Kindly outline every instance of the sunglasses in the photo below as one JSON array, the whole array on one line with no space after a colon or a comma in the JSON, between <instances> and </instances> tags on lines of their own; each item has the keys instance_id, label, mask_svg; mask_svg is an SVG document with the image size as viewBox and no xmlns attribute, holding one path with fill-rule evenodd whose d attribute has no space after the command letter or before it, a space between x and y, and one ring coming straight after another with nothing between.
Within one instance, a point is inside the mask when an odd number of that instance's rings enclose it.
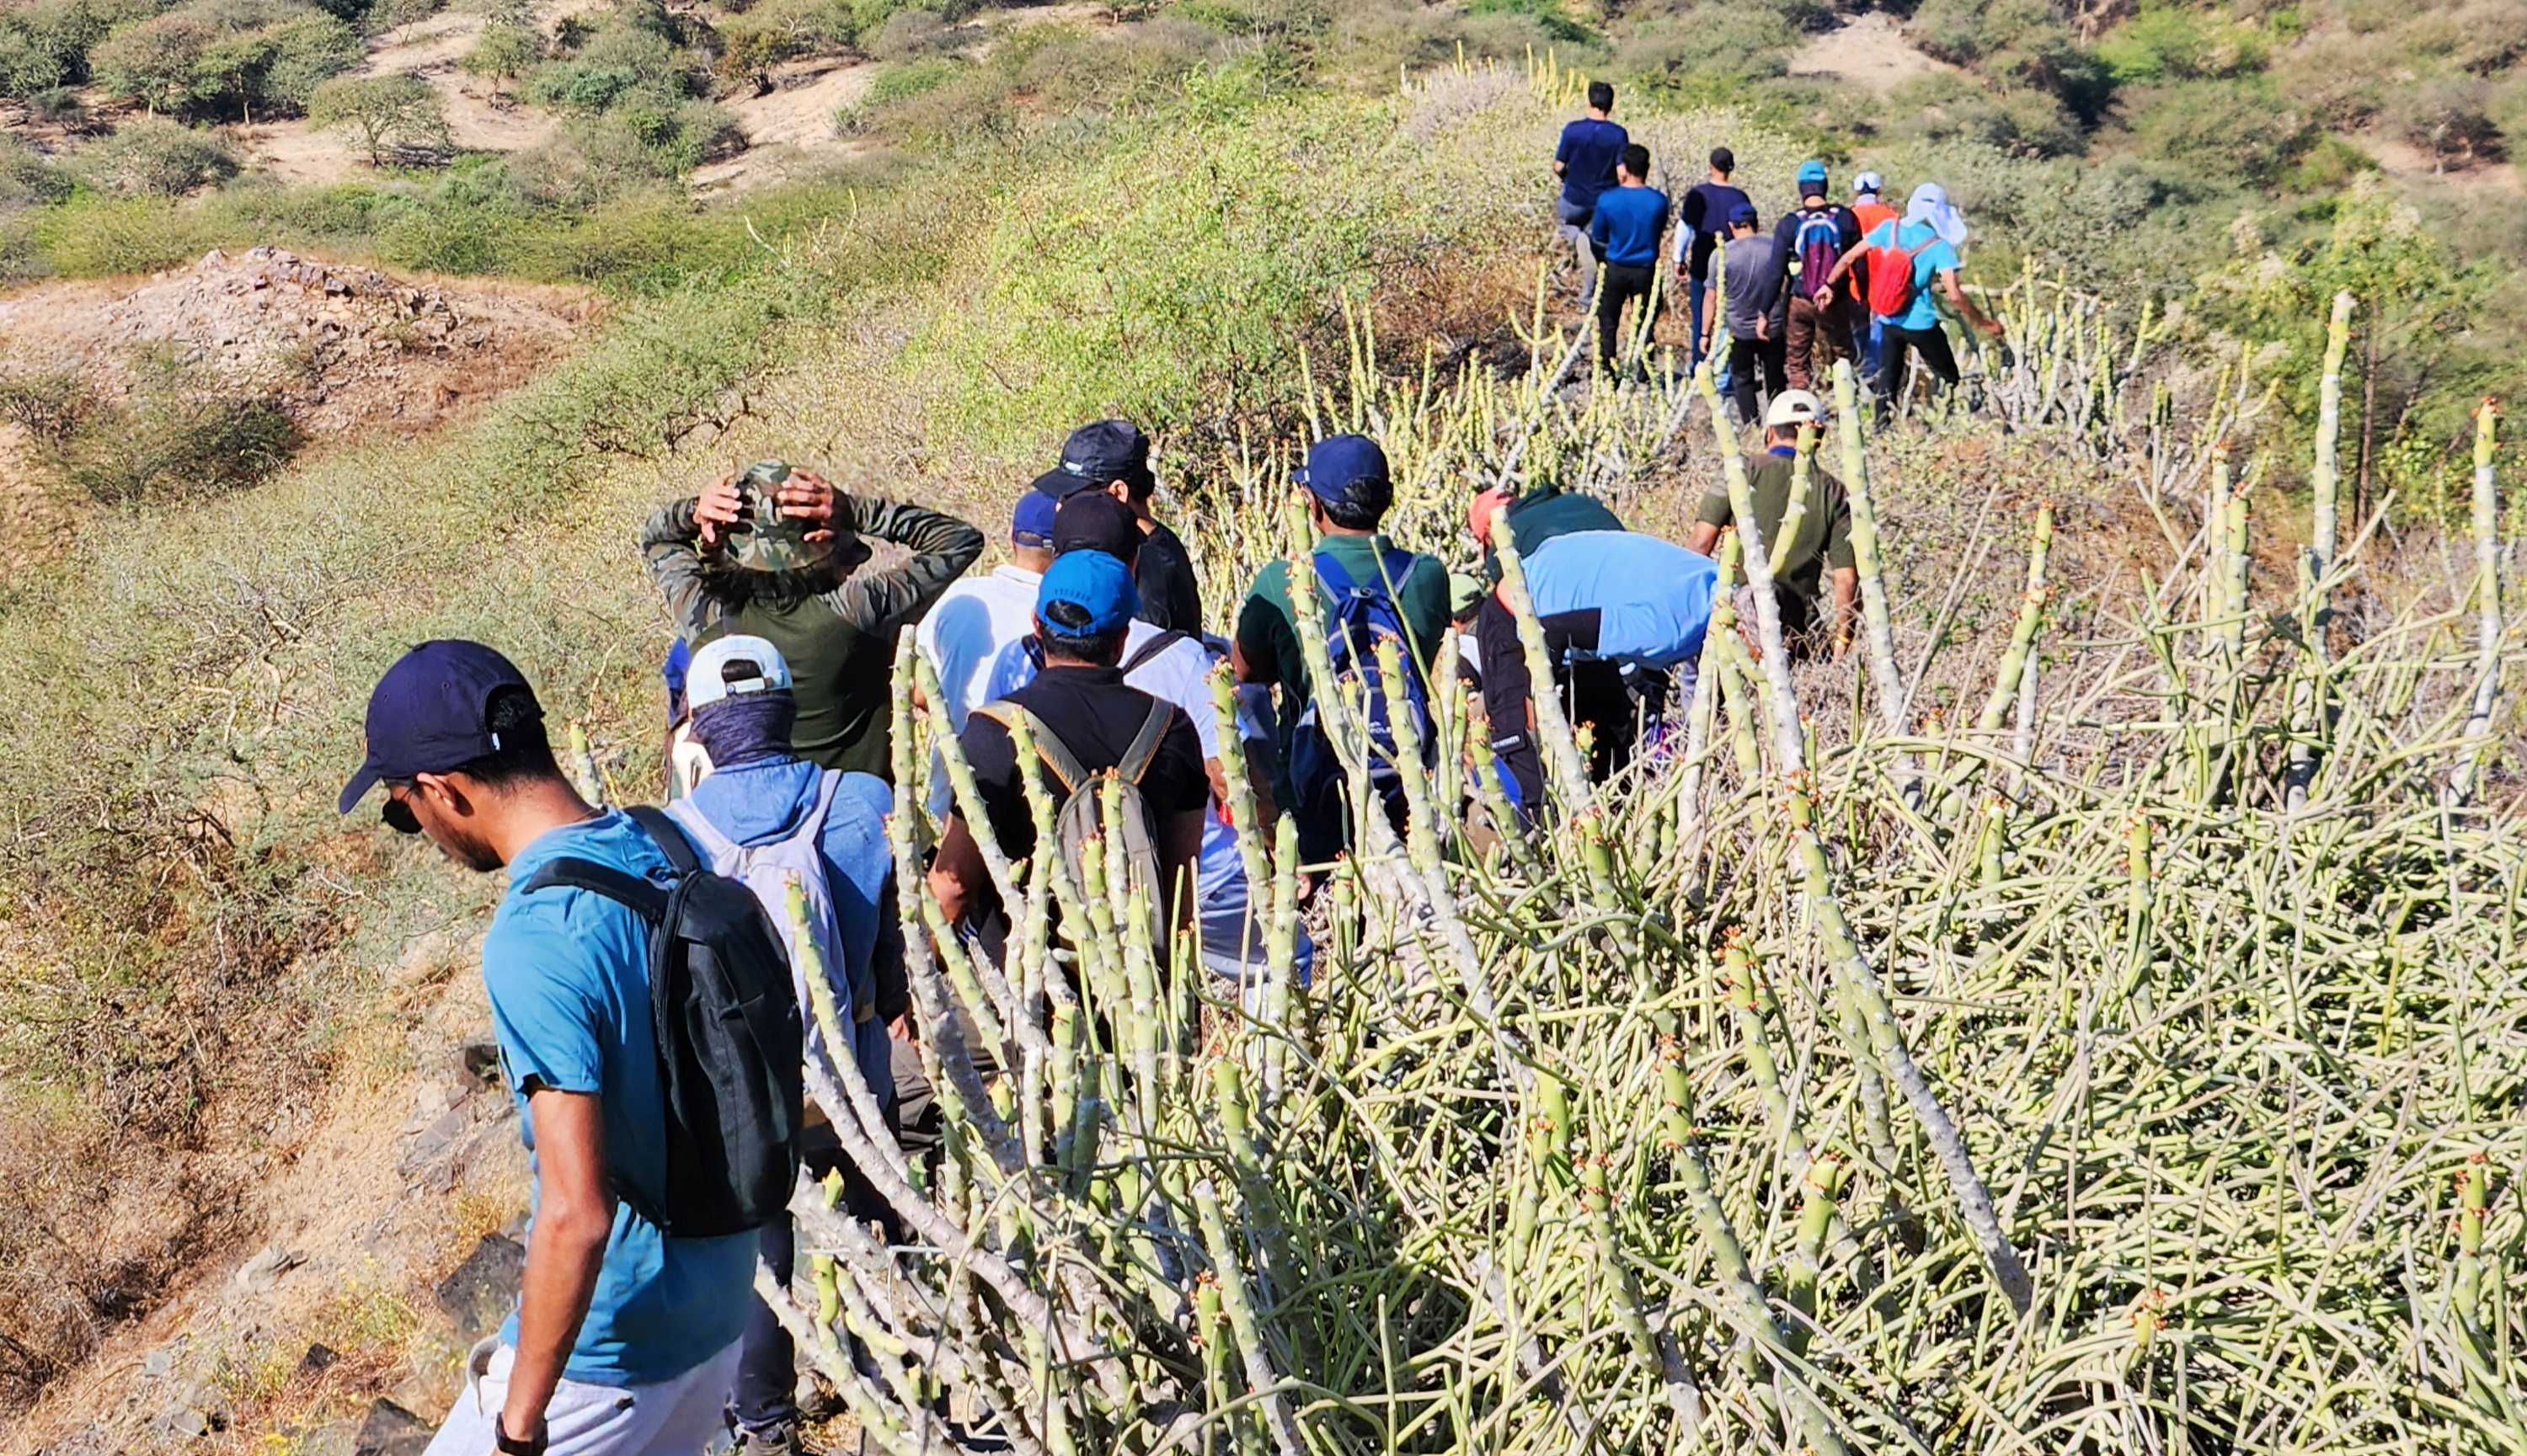
<instances>
[{"instance_id":1,"label":"sunglasses","mask_svg":"<svg viewBox=\"0 0 2527 1456\"><path fill-rule=\"evenodd\" d=\"M421 825L409 805L395 795L396 791L410 789L412 780L387 780L388 796L381 810L382 822L400 834L411 835L421 832Z\"/></svg>"}]
</instances>

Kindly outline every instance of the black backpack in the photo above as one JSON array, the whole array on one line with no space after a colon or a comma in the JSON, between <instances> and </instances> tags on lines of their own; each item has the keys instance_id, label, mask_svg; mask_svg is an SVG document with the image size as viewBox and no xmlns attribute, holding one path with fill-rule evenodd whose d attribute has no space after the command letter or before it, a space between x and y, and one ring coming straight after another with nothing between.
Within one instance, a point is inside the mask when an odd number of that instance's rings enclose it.
<instances>
[{"instance_id":1,"label":"black backpack","mask_svg":"<svg viewBox=\"0 0 2527 1456\"><path fill-rule=\"evenodd\" d=\"M613 1171L612 1187L625 1204L673 1237L707 1238L748 1231L786 1214L797 1177L797 1143L802 1116L803 1037L785 939L748 886L706 870L680 829L658 809L643 807L627 811L660 847L675 874L667 889L607 866L571 858L556 859L534 873L524 890L565 886L589 890L630 908L650 926L649 992L666 1129L662 1199Z\"/></svg>"}]
</instances>

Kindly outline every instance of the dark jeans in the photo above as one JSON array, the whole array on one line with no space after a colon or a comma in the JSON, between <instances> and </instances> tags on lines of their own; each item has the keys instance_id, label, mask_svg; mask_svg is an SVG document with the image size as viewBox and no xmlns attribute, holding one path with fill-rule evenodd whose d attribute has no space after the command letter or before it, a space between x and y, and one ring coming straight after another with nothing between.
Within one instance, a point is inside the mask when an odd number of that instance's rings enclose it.
<instances>
[{"instance_id":1,"label":"dark jeans","mask_svg":"<svg viewBox=\"0 0 2527 1456\"><path fill-rule=\"evenodd\" d=\"M1704 313L1707 299L1716 308L1717 300L1708 296L1713 292L1707 277L1690 277L1687 286L1689 325L1687 355L1689 367L1698 367L1702 359L1701 344L1704 334Z\"/></svg>"},{"instance_id":2,"label":"dark jeans","mask_svg":"<svg viewBox=\"0 0 2527 1456\"><path fill-rule=\"evenodd\" d=\"M1657 265L1605 264L1602 291L1597 310L1600 366L1611 371L1617 367L1620 345L1624 337L1623 317L1625 304L1637 298L1646 312L1645 326L1654 326L1657 313L1650 304Z\"/></svg>"},{"instance_id":3,"label":"dark jeans","mask_svg":"<svg viewBox=\"0 0 2527 1456\"><path fill-rule=\"evenodd\" d=\"M1779 395L1785 388L1785 343L1778 336L1769 339L1733 338L1729 340L1730 390L1743 424L1758 425L1762 418L1757 376L1760 369L1765 401Z\"/></svg>"},{"instance_id":4,"label":"dark jeans","mask_svg":"<svg viewBox=\"0 0 2527 1456\"><path fill-rule=\"evenodd\" d=\"M1629 762L1643 728L1664 716L1670 675L1592 657L1568 662L1569 653L1596 650L1602 612L1589 608L1539 618L1565 712L1575 730L1583 725L1591 729L1590 781L1602 781ZM1547 791L1540 753L1527 722L1534 686L1513 614L1492 594L1485 595L1475 623L1484 705L1495 752L1516 786L1520 817L1532 824L1539 816Z\"/></svg>"},{"instance_id":5,"label":"dark jeans","mask_svg":"<svg viewBox=\"0 0 2527 1456\"><path fill-rule=\"evenodd\" d=\"M1944 330L1936 326L1921 329L1903 327L1889 322L1883 327L1880 380L1882 391L1890 404L1900 401L1906 374L1908 353L1919 355L1922 363L1939 381L1952 386L1960 381L1959 370Z\"/></svg>"},{"instance_id":6,"label":"dark jeans","mask_svg":"<svg viewBox=\"0 0 2527 1456\"><path fill-rule=\"evenodd\" d=\"M749 1431L767 1432L795 1427L799 1414L795 1398L798 1377L794 1342L766 1305L756 1299L746 1328L732 1405L740 1424ZM830 1126L817 1122L802 1132L800 1144L801 1169L812 1182L839 1169L845 1175L844 1209L851 1219L886 1224L889 1241L897 1241L892 1211L846 1158ZM786 1215L762 1227L757 1249L765 1265L788 1286L796 1260L795 1219Z\"/></svg>"}]
</instances>

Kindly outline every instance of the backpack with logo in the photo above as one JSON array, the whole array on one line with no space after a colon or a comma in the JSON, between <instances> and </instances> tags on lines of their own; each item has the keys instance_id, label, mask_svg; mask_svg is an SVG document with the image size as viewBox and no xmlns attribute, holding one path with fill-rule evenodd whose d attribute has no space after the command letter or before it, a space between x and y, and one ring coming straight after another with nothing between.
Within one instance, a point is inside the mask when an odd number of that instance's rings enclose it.
<instances>
[{"instance_id":1,"label":"backpack with logo","mask_svg":"<svg viewBox=\"0 0 2527 1456\"><path fill-rule=\"evenodd\" d=\"M1892 225L1886 228L1887 244L1873 246L1865 256L1868 277L1868 305L1874 315L1890 318L1906 314L1915 299L1914 265L1916 255L1939 239L1934 229L1915 248L1901 246L1902 224Z\"/></svg>"},{"instance_id":2,"label":"backpack with logo","mask_svg":"<svg viewBox=\"0 0 2527 1456\"><path fill-rule=\"evenodd\" d=\"M1120 821L1109 832L1100 815L1104 774L1093 773L1040 717L1007 698L984 704L972 710L1010 729L1023 721L1033 738L1036 755L1058 786L1056 831L1058 852L1085 887L1084 851L1090 837L1105 837L1105 863L1109 881L1120 865L1128 882L1145 890L1151 946L1162 948L1162 878L1145 796L1140 786L1160 748L1175 710L1171 703L1153 697L1143 725L1109 774L1120 781Z\"/></svg>"},{"instance_id":3,"label":"backpack with logo","mask_svg":"<svg viewBox=\"0 0 2527 1456\"><path fill-rule=\"evenodd\" d=\"M1840 215L1836 209L1830 207L1816 211L1801 210L1793 237L1792 254L1800 297L1821 298L1829 291L1828 282L1842 251L1842 230Z\"/></svg>"},{"instance_id":4,"label":"backpack with logo","mask_svg":"<svg viewBox=\"0 0 2527 1456\"><path fill-rule=\"evenodd\" d=\"M1400 586L1415 568L1414 556L1391 548L1382 559L1381 578L1358 583L1330 553L1318 552L1313 558L1323 599L1327 653L1334 681L1315 684L1292 736L1290 771L1298 801L1293 810L1303 825L1329 838L1339 832L1347 772L1320 716L1329 692L1356 698L1366 733L1369 783L1391 819L1400 820L1405 805L1395 727L1400 714L1417 729L1425 764L1434 748L1426 681L1390 585ZM1385 683L1375 649L1380 638L1394 640L1403 669L1403 682Z\"/></svg>"},{"instance_id":5,"label":"backpack with logo","mask_svg":"<svg viewBox=\"0 0 2527 1456\"><path fill-rule=\"evenodd\" d=\"M786 1214L798 1172L797 1142L802 1115L803 1040L785 938L748 885L706 870L672 819L645 806L628 812L663 852L673 872L666 887L606 865L566 857L542 865L524 884L525 893L562 885L595 893L635 911L650 928L649 997L665 1130L665 1177L655 1196L616 1172L612 1186L624 1203L672 1237L704 1239L748 1231Z\"/></svg>"},{"instance_id":6,"label":"backpack with logo","mask_svg":"<svg viewBox=\"0 0 2527 1456\"><path fill-rule=\"evenodd\" d=\"M745 883L781 930L790 956L793 988L808 1043L821 1044L805 979L807 959L801 940L810 938L821 964L832 982L846 1028L875 1019L880 995L871 967L849 968L821 842L843 774L823 769L814 805L789 837L761 844L741 845L712 824L688 797L665 809L708 860L713 874ZM804 934L790 917L787 896L793 881L799 885L808 923Z\"/></svg>"}]
</instances>

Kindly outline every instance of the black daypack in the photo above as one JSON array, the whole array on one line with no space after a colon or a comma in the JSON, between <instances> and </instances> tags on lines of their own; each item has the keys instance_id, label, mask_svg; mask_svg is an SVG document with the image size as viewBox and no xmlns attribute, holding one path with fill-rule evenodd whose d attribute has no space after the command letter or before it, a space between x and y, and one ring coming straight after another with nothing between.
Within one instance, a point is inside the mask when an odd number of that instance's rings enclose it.
<instances>
[{"instance_id":1,"label":"black daypack","mask_svg":"<svg viewBox=\"0 0 2527 1456\"><path fill-rule=\"evenodd\" d=\"M660 1190L639 1188L614 1169L611 1183L622 1201L672 1237L709 1238L749 1231L786 1213L797 1175L797 1143L802 1116L803 1037L784 937L747 884L709 872L672 821L655 808L627 811L665 854L675 876L667 888L604 865L566 857L549 862L526 881L526 892L558 885L585 889L629 907L651 927L648 982L666 1136L665 1178Z\"/></svg>"}]
</instances>

